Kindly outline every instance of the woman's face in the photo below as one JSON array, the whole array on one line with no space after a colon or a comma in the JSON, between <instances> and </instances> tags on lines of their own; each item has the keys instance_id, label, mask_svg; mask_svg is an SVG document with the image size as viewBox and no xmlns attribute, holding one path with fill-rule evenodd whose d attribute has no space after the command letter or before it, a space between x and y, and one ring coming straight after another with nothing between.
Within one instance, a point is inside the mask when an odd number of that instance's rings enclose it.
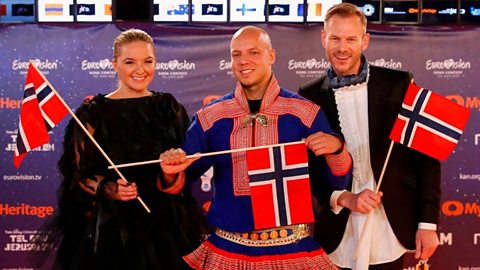
<instances>
[{"instance_id":1,"label":"woman's face","mask_svg":"<svg viewBox=\"0 0 480 270\"><path fill-rule=\"evenodd\" d=\"M153 46L149 43L142 41L135 41L122 45L119 49L119 53L116 59L112 61L113 66L118 76L120 84L120 91L131 91L140 92L147 91L148 86L154 78L155 70L155 55Z\"/></svg>"}]
</instances>

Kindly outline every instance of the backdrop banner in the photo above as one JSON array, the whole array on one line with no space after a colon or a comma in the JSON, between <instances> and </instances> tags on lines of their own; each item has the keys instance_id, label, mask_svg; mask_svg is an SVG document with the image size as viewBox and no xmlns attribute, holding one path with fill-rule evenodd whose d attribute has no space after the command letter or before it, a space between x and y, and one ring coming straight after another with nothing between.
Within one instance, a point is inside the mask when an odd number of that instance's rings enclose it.
<instances>
[{"instance_id":1,"label":"backdrop banner","mask_svg":"<svg viewBox=\"0 0 480 270\"><path fill-rule=\"evenodd\" d=\"M116 88L117 79L111 63L113 38L121 31L133 27L145 30L155 39L157 56L156 77L150 89L171 92L185 107L191 117L201 106L205 97L212 95L222 95L234 89L235 83L232 73L229 46L231 36L242 25L222 24L135 24L131 23L111 24L60 24L0 24L0 149L0 269L42 269L28 258L32 249L48 250L54 248L47 245L33 246L32 238L38 235L49 237L48 232L41 231L40 226L56 212L56 190L61 182L56 165L62 149L61 144L65 126L70 116L49 132L50 142L28 154L19 169L14 168L13 159L21 103L29 59L34 62L67 103L75 110L86 96L110 92ZM441 215L438 233L441 244L429 263L434 270L465 270L480 269L480 156L480 100L479 93L480 55L478 51L480 28L472 26L432 27L389 25L369 25L370 43L366 56L370 64L411 71L414 75L416 83L472 110L468 125L456 149L447 161L442 162L442 184ZM303 83L323 75L329 66L321 43L320 32L323 24L300 25L290 24L258 24L270 33L277 56L273 69L282 87L295 91ZM195 186L195 194L202 204L209 199L211 192L202 192L200 180ZM404 269L414 270L416 262L410 253Z\"/></svg>"}]
</instances>

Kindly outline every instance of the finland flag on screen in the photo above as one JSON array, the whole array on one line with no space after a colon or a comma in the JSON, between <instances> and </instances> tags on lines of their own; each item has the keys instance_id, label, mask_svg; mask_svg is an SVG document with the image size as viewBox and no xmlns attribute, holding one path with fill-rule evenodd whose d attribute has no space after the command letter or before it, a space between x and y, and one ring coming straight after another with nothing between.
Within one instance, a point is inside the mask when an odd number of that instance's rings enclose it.
<instances>
[{"instance_id":1,"label":"finland flag on screen","mask_svg":"<svg viewBox=\"0 0 480 270\"><path fill-rule=\"evenodd\" d=\"M243 1L230 1L230 21L235 22L265 22L266 19L265 14L265 1Z\"/></svg>"}]
</instances>

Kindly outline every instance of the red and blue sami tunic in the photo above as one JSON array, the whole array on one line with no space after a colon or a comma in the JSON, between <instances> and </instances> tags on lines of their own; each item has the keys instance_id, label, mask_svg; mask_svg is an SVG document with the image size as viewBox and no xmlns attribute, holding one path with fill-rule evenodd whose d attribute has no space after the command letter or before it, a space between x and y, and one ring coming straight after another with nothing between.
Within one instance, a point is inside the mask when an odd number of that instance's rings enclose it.
<instances>
[{"instance_id":1,"label":"red and blue sami tunic","mask_svg":"<svg viewBox=\"0 0 480 270\"><path fill-rule=\"evenodd\" d=\"M246 97L239 83L235 90L199 110L194 117L182 148L188 155L196 153L205 153L226 150L299 141L319 131L330 134L334 134L325 115L319 106L307 100L292 92L280 88L276 79L273 76L263 98L257 117L252 117ZM203 157L192 164L186 171L186 181L195 181L213 165L214 171L213 181L214 191L208 215L210 224L225 231L232 232L249 232L254 230L254 224L250 194L249 180L245 152L238 152L225 154ZM257 260L259 256L267 256L271 261L273 256L286 256L290 259L301 258L304 252L318 252L326 256L320 246L311 237L300 240L301 245L297 243L285 246L268 247L269 251L263 254L263 248L241 246L212 234L209 239L200 249L208 249L214 252L221 253L224 259L235 253L244 255L241 260ZM344 151L337 155L331 154L326 156L326 160L322 165L323 178L329 185L342 189L348 186L351 180L351 160L348 156L348 152ZM195 257L198 253L194 256L186 257L191 266L195 266L195 260L200 261L206 259ZM224 262L213 265L219 268ZM231 264L239 263L237 257Z\"/></svg>"}]
</instances>

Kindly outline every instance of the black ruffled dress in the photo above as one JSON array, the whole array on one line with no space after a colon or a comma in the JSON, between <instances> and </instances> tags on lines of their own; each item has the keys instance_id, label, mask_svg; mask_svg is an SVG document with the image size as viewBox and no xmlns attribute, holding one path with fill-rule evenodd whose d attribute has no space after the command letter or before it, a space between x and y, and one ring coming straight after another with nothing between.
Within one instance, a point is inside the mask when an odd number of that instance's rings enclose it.
<instances>
[{"instance_id":1,"label":"black ruffled dress","mask_svg":"<svg viewBox=\"0 0 480 270\"><path fill-rule=\"evenodd\" d=\"M187 190L177 195L162 193L155 184L161 169L158 163L153 164L120 169L128 181L137 183L140 196L150 209L152 213L147 213L137 199L126 202L109 200L103 196L102 187L109 181L116 182L119 178L115 171L107 168L109 164L72 118L66 129L64 141L64 152L59 162L60 171L64 179L59 191L59 209L54 226L62 235L57 252L56 268L72 270L81 269L143 269L170 270L187 268L181 257L199 246L208 232L203 211ZM162 151L177 147L182 141L189 122L185 109L171 94L154 92L152 96L127 99L110 99L102 95L98 95L87 101L75 113L89 129L93 129L95 138L115 164L119 164L157 159ZM79 187L79 183L90 184L98 184L96 195L92 195Z\"/></svg>"}]
</instances>

